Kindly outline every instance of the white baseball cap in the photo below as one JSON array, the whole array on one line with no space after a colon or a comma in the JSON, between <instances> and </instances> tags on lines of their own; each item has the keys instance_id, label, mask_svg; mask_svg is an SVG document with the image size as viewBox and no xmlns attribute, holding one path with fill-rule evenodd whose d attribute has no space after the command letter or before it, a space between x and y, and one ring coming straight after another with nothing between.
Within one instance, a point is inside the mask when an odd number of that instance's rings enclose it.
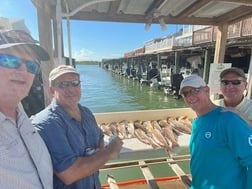
<instances>
[{"instance_id":1,"label":"white baseball cap","mask_svg":"<svg viewBox=\"0 0 252 189\"><path fill-rule=\"evenodd\" d=\"M183 79L180 85L180 89L179 93L181 94L182 89L185 87L192 87L194 88L205 87L206 85L205 81L199 76L195 74L193 74Z\"/></svg>"}]
</instances>

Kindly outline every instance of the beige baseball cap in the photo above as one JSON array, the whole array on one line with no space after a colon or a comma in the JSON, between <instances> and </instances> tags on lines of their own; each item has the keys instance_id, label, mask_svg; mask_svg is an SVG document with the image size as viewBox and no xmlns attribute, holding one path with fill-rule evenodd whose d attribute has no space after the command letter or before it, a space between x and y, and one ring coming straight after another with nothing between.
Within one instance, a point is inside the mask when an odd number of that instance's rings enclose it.
<instances>
[{"instance_id":1,"label":"beige baseball cap","mask_svg":"<svg viewBox=\"0 0 252 189\"><path fill-rule=\"evenodd\" d=\"M69 65L61 65L57 67L52 70L49 75L49 83L51 84L52 81L61 76L68 73L73 73L79 75L80 75L78 71L73 67Z\"/></svg>"},{"instance_id":2,"label":"beige baseball cap","mask_svg":"<svg viewBox=\"0 0 252 189\"><path fill-rule=\"evenodd\" d=\"M236 67L233 67L226 69L221 72L220 75L220 79L222 79L226 74L231 72L235 73L241 77L245 79L246 79L246 77L244 71L241 69Z\"/></svg>"}]
</instances>

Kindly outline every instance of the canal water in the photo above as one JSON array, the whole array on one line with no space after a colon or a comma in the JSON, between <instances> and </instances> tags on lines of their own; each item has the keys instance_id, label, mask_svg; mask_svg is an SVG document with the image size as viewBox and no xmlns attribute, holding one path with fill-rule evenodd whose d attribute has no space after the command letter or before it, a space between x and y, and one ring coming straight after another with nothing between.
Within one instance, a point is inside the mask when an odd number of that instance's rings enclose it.
<instances>
[{"instance_id":1,"label":"canal water","mask_svg":"<svg viewBox=\"0 0 252 189\"><path fill-rule=\"evenodd\" d=\"M187 107L182 99L175 99L174 96L168 96L164 94L163 90L158 89L149 87L145 84L141 84L136 80L129 79L125 77L111 72L104 69L98 65L77 65L76 68L81 74L81 79L82 97L80 101L81 104L87 106L94 113L114 112L123 111L148 110L158 109L177 108Z\"/></svg>"}]
</instances>

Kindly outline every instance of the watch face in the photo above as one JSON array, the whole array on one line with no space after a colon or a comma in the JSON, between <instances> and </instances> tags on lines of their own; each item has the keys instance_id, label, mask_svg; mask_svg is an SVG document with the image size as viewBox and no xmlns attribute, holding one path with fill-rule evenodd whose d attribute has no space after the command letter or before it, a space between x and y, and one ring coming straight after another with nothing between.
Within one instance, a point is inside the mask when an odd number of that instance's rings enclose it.
<instances>
[{"instance_id":1,"label":"watch face","mask_svg":"<svg viewBox=\"0 0 252 189\"><path fill-rule=\"evenodd\" d=\"M95 153L95 149L91 147L89 147L85 149L84 152L86 156L89 156L94 154Z\"/></svg>"}]
</instances>

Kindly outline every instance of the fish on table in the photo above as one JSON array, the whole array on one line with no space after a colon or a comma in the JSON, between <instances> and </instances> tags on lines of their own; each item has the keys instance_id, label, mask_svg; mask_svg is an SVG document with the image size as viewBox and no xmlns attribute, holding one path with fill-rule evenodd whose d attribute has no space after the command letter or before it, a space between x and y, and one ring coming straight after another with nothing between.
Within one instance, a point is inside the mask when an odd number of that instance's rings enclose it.
<instances>
[{"instance_id":1,"label":"fish on table","mask_svg":"<svg viewBox=\"0 0 252 189\"><path fill-rule=\"evenodd\" d=\"M186 126L186 125L179 121L174 117L168 117L167 120L168 122L172 127L175 131L187 134L191 134L191 129Z\"/></svg>"},{"instance_id":2,"label":"fish on table","mask_svg":"<svg viewBox=\"0 0 252 189\"><path fill-rule=\"evenodd\" d=\"M159 123L162 127L164 132L164 136L171 142L172 148L177 147L179 146L177 138L174 134L173 129L172 131L172 126L168 123L166 119L161 119L163 120L159 120Z\"/></svg>"},{"instance_id":3,"label":"fish on table","mask_svg":"<svg viewBox=\"0 0 252 189\"><path fill-rule=\"evenodd\" d=\"M175 148L180 146L178 142L178 135L181 135L183 133L187 134L191 134L191 120L186 116L181 116L179 117L167 117L166 119L145 121L137 120L134 121L122 120L118 122L102 123L99 125L102 130L107 136L111 136L115 135L122 139L122 140L126 139L137 138L141 142L147 145L151 146L155 149L159 148L163 148L167 151L167 155L171 156L175 154L174 152Z\"/></svg>"}]
</instances>

